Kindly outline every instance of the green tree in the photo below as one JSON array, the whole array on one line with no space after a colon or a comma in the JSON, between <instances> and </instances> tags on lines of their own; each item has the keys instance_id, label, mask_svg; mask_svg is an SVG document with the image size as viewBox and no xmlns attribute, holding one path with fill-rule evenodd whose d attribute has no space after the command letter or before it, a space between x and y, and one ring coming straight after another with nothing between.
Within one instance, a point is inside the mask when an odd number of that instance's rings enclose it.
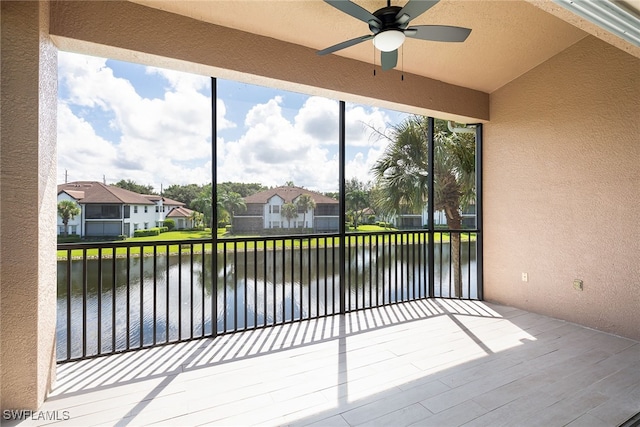
<instances>
[{"instance_id":1,"label":"green tree","mask_svg":"<svg viewBox=\"0 0 640 427\"><path fill-rule=\"evenodd\" d=\"M409 211L421 211L428 197L427 129L423 127L419 117L411 117L393 128L391 135L379 134L390 141L383 154L376 162L372 168L372 172L377 182L379 189L377 204L382 211L395 215Z\"/></svg>"},{"instance_id":2,"label":"green tree","mask_svg":"<svg viewBox=\"0 0 640 427\"><path fill-rule=\"evenodd\" d=\"M360 191L369 192L371 187L371 183L365 183L361 181L356 177L352 177L352 178L345 181L345 194L349 193L349 192L358 190Z\"/></svg>"},{"instance_id":3,"label":"green tree","mask_svg":"<svg viewBox=\"0 0 640 427\"><path fill-rule=\"evenodd\" d=\"M370 199L371 207L375 210L377 218L384 222L384 227L388 228L392 220L394 215L393 211L386 209L385 206L386 191L381 189L380 185L376 184L371 188L370 195Z\"/></svg>"},{"instance_id":4,"label":"green tree","mask_svg":"<svg viewBox=\"0 0 640 427\"><path fill-rule=\"evenodd\" d=\"M306 226L306 212L316 207L316 203L310 195L306 194L301 194L297 199L295 203L298 210L303 212L303 218L302 227Z\"/></svg>"},{"instance_id":5,"label":"green tree","mask_svg":"<svg viewBox=\"0 0 640 427\"><path fill-rule=\"evenodd\" d=\"M226 211L229 215L232 227L233 227L233 220L236 213L241 212L246 210L246 205L243 197L239 193L233 192L225 192L220 194L220 202L222 206Z\"/></svg>"},{"instance_id":6,"label":"green tree","mask_svg":"<svg viewBox=\"0 0 640 427\"><path fill-rule=\"evenodd\" d=\"M288 220L289 228L291 228L291 220L297 217L298 213L298 209L296 205L292 203L285 203L281 208L281 214L284 218Z\"/></svg>"},{"instance_id":7,"label":"green tree","mask_svg":"<svg viewBox=\"0 0 640 427\"><path fill-rule=\"evenodd\" d=\"M174 220L171 218L166 218L163 222L163 226L167 227L169 231L171 231L175 229L175 220Z\"/></svg>"},{"instance_id":8,"label":"green tree","mask_svg":"<svg viewBox=\"0 0 640 427\"><path fill-rule=\"evenodd\" d=\"M325 192L322 194L328 197L332 198L336 200L339 200L339 192Z\"/></svg>"},{"instance_id":9,"label":"green tree","mask_svg":"<svg viewBox=\"0 0 640 427\"><path fill-rule=\"evenodd\" d=\"M189 220L193 221L192 222L192 227L195 229L200 227L203 226L203 222L204 216L203 214L197 211L192 211L190 215L189 216Z\"/></svg>"},{"instance_id":10,"label":"green tree","mask_svg":"<svg viewBox=\"0 0 640 427\"><path fill-rule=\"evenodd\" d=\"M212 196L210 191L201 191L195 199L191 203L191 209L201 212L203 214L204 222L213 229L212 206Z\"/></svg>"},{"instance_id":11,"label":"green tree","mask_svg":"<svg viewBox=\"0 0 640 427\"><path fill-rule=\"evenodd\" d=\"M395 127L389 136L381 135L391 141L382 156L373 166L372 171L379 186L377 198L377 204L387 212L401 213L410 212L420 212L427 201L428 189L428 122L426 117L412 116ZM449 229L458 231L462 226L461 212L475 196L475 137L471 134L459 134L448 131L445 121L436 120L434 130L434 190L435 198L432 202L436 211L441 210L445 212ZM462 296L462 285L460 259L460 235L452 232L451 239L453 280L455 296Z\"/></svg>"},{"instance_id":12,"label":"green tree","mask_svg":"<svg viewBox=\"0 0 640 427\"><path fill-rule=\"evenodd\" d=\"M144 185L138 184L132 180L126 180L122 179L113 185L130 191L132 191L141 194L156 194L152 185Z\"/></svg>"},{"instance_id":13,"label":"green tree","mask_svg":"<svg viewBox=\"0 0 640 427\"><path fill-rule=\"evenodd\" d=\"M346 208L349 213L350 211L355 231L358 227L358 222L362 222L362 218L364 217L364 209L369 207L369 193L363 190L355 189L345 193L345 198Z\"/></svg>"},{"instance_id":14,"label":"green tree","mask_svg":"<svg viewBox=\"0 0 640 427\"><path fill-rule=\"evenodd\" d=\"M217 185L217 191L221 193L226 192L234 192L240 194L244 198L256 193L267 189L268 188L259 183L247 183L225 182Z\"/></svg>"},{"instance_id":15,"label":"green tree","mask_svg":"<svg viewBox=\"0 0 640 427\"><path fill-rule=\"evenodd\" d=\"M175 184L170 186L163 190L163 196L177 201L183 202L188 208L192 209L192 202L198 198L199 194L203 191L203 187L196 184L180 185Z\"/></svg>"},{"instance_id":16,"label":"green tree","mask_svg":"<svg viewBox=\"0 0 640 427\"><path fill-rule=\"evenodd\" d=\"M58 215L62 220L64 227L64 236L67 237L68 235L68 222L74 218L81 213L81 209L76 202L68 200L63 200L58 203L57 207L57 211Z\"/></svg>"}]
</instances>

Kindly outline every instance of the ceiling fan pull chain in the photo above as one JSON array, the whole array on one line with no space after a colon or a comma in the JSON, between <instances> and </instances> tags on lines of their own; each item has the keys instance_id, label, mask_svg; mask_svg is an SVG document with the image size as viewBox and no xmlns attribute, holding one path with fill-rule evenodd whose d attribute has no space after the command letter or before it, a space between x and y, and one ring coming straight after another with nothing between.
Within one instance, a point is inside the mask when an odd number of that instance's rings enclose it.
<instances>
[{"instance_id":1,"label":"ceiling fan pull chain","mask_svg":"<svg viewBox=\"0 0 640 427\"><path fill-rule=\"evenodd\" d=\"M376 71L375 67L376 63L375 58L376 60L376 51L375 46L372 42L373 54L373 74L374 78L376 75Z\"/></svg>"},{"instance_id":2,"label":"ceiling fan pull chain","mask_svg":"<svg viewBox=\"0 0 640 427\"><path fill-rule=\"evenodd\" d=\"M404 81L404 48L402 45L401 50L401 69L402 67L401 76L401 81Z\"/></svg>"}]
</instances>

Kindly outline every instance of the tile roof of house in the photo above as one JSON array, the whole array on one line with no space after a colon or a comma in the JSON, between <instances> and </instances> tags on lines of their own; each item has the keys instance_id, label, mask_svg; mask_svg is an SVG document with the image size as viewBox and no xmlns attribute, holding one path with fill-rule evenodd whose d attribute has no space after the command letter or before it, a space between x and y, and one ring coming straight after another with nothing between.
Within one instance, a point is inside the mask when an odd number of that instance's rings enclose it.
<instances>
[{"instance_id":1,"label":"tile roof of house","mask_svg":"<svg viewBox=\"0 0 640 427\"><path fill-rule=\"evenodd\" d=\"M176 218L180 217L189 218L194 211L190 209L183 207L177 207L175 208L174 208L168 213L166 217L171 218Z\"/></svg>"},{"instance_id":2,"label":"tile roof of house","mask_svg":"<svg viewBox=\"0 0 640 427\"><path fill-rule=\"evenodd\" d=\"M162 199L164 205L173 206L182 206L186 205L182 202L171 199L157 195L149 195L145 194L146 195L142 195L153 202L156 202Z\"/></svg>"},{"instance_id":3,"label":"tile roof of house","mask_svg":"<svg viewBox=\"0 0 640 427\"><path fill-rule=\"evenodd\" d=\"M86 196L85 195L84 191L70 190L66 189L61 191L59 189L58 194L61 192L65 192L66 193L76 200L80 200L84 198Z\"/></svg>"},{"instance_id":4,"label":"tile roof of house","mask_svg":"<svg viewBox=\"0 0 640 427\"><path fill-rule=\"evenodd\" d=\"M91 181L77 181L58 185L58 195L63 191L75 197L69 191L77 193L83 192L84 196L80 199L82 204L122 204L145 205L154 205L154 202L137 193L114 186L110 186L99 182Z\"/></svg>"},{"instance_id":5,"label":"tile roof of house","mask_svg":"<svg viewBox=\"0 0 640 427\"><path fill-rule=\"evenodd\" d=\"M283 187L278 187L259 192L245 198L245 203L253 203L266 204L273 196L277 195L284 199L285 203L292 203L298 197L303 194L309 194L316 204L335 204L340 203L335 199L303 188L292 186L281 186Z\"/></svg>"}]
</instances>

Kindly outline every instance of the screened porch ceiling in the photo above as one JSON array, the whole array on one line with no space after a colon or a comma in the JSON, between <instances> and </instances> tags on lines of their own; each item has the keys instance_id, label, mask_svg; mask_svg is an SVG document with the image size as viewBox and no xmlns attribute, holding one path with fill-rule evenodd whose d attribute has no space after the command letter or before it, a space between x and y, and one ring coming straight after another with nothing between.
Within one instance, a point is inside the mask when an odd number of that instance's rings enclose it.
<instances>
[{"instance_id":1,"label":"screened porch ceiling","mask_svg":"<svg viewBox=\"0 0 640 427\"><path fill-rule=\"evenodd\" d=\"M411 25L450 25L472 28L472 33L464 43L441 43L407 39L400 52L397 69L410 73L484 92L491 93L587 36L591 34L640 58L640 48L610 34L550 1L528 0L503 1L487 0L462 1L442 0L423 15L411 21ZM256 1L204 0L187 2L168 0L132 0L136 3L207 22L319 50L349 39L369 34L367 25L341 12L320 0L292 1ZM374 60L374 51L371 42L364 43L339 51L337 55L371 64ZM356 0L355 2L371 12L386 5L386 0ZM627 0L625 6L640 11L640 0ZM403 6L407 0L392 0L391 5ZM379 52L375 60L379 65Z\"/></svg>"}]
</instances>

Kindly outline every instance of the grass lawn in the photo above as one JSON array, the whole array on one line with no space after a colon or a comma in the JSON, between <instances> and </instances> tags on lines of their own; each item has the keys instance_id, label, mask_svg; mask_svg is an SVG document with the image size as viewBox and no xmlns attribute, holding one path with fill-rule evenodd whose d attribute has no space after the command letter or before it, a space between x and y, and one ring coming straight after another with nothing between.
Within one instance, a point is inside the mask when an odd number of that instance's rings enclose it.
<instances>
[{"instance_id":1,"label":"grass lawn","mask_svg":"<svg viewBox=\"0 0 640 427\"><path fill-rule=\"evenodd\" d=\"M350 226L348 231L353 232L370 232L391 231L397 231L397 229L393 228L386 228L375 225L367 224L363 224L365 225L358 225L357 230Z\"/></svg>"},{"instance_id":2,"label":"grass lawn","mask_svg":"<svg viewBox=\"0 0 640 427\"><path fill-rule=\"evenodd\" d=\"M222 228L217 230L219 240L217 246L217 251L232 250L236 248L241 251L245 249L253 250L257 245L257 250L271 249L285 247L337 247L341 244L339 237L316 238L305 238L303 234L298 237L264 241L240 241L228 240L224 237L232 238L237 237L249 238L254 237L260 240L260 236L234 236L226 234L227 230ZM398 244L426 243L429 237L420 230L394 235L373 236L365 233L385 231L398 231L394 229L388 229L374 225L360 225L356 231L351 229L347 237L349 246L366 245L377 242L381 244L392 242ZM139 241L142 245L159 241L166 241L200 239L206 239L211 237L209 230L201 231L189 231L182 230L163 233L159 236L136 237L127 239L125 243L135 243ZM192 245L183 243L182 245L170 244L156 246L156 254L166 254L168 249L170 254L176 254L180 251L187 254L191 252ZM102 258L108 258L115 257L125 257L127 253L127 247L102 249ZM142 249L144 255L153 255L155 246L135 246L129 249L130 256L139 257ZM193 244L193 253L211 252L211 243L199 241ZM433 241L446 243L450 241L449 234L437 233ZM86 252L88 258L98 258L100 249L95 248L87 248ZM462 235L462 242L475 241L475 233ZM58 260L63 260L67 258L67 250L58 250L57 255ZM71 252L72 258L81 258L84 250L78 249Z\"/></svg>"},{"instance_id":3,"label":"grass lawn","mask_svg":"<svg viewBox=\"0 0 640 427\"><path fill-rule=\"evenodd\" d=\"M177 240L200 239L211 238L211 233L210 229L197 231L185 230L170 231L163 233L158 236L135 237L126 239L126 242L145 242L163 240ZM217 230L219 238L226 233L226 229L222 228Z\"/></svg>"}]
</instances>

